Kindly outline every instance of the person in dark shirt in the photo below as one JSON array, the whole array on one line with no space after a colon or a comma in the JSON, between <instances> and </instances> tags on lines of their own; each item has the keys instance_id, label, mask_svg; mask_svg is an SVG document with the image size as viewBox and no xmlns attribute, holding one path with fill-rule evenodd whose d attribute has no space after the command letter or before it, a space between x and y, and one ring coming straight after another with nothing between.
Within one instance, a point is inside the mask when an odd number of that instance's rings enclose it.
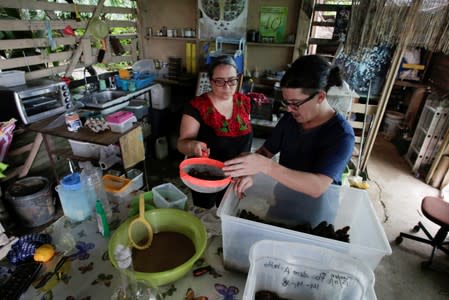
<instances>
[{"instance_id":1,"label":"person in dark shirt","mask_svg":"<svg viewBox=\"0 0 449 300\"><path fill-rule=\"evenodd\" d=\"M348 121L331 107L326 98L326 93L331 86L342 86L342 80L338 66L333 67L321 57L316 55L307 55L297 59L281 80L282 102L286 112L262 147L252 154L245 155L226 161L223 170L227 176L247 178L237 182L234 186L237 195L241 196L243 192L253 184L251 176L261 172L271 177L289 189L300 192L313 198L318 198L326 192L331 184L341 184L341 176L351 156L354 146L355 139L353 130ZM279 164L271 159L276 153L280 153Z\"/></svg>"},{"instance_id":2,"label":"person in dark shirt","mask_svg":"<svg viewBox=\"0 0 449 300\"><path fill-rule=\"evenodd\" d=\"M181 121L180 134L177 144L178 150L186 156L206 156L221 161L228 160L250 150L252 141L252 129L250 121L250 115L251 107L250 98L236 91L238 86L239 78L237 72L237 67L232 57L228 56L221 56L214 59L208 72L212 90L190 101L186 107ZM192 191L194 205L209 208L215 204L218 206L225 191L214 194L203 194Z\"/></svg>"}]
</instances>

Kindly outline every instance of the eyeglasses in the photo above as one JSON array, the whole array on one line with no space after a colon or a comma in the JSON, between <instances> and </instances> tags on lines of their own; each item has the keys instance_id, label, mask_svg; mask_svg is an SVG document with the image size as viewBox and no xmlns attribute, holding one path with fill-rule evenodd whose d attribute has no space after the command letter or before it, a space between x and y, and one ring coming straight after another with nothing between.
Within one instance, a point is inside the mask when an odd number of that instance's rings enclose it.
<instances>
[{"instance_id":1,"label":"eyeglasses","mask_svg":"<svg viewBox=\"0 0 449 300\"><path fill-rule=\"evenodd\" d=\"M215 83L218 87L224 87L226 84L231 87L237 85L239 79L237 78L231 78L227 80L220 78L216 79L211 79L211 81Z\"/></svg>"},{"instance_id":2,"label":"eyeglasses","mask_svg":"<svg viewBox=\"0 0 449 300\"><path fill-rule=\"evenodd\" d=\"M296 99L292 102L284 100L285 99L280 100L282 107L283 105L286 109L289 106L293 108L293 109L297 109L304 104L312 100L319 92L315 92L310 96L303 100L296 100Z\"/></svg>"}]
</instances>

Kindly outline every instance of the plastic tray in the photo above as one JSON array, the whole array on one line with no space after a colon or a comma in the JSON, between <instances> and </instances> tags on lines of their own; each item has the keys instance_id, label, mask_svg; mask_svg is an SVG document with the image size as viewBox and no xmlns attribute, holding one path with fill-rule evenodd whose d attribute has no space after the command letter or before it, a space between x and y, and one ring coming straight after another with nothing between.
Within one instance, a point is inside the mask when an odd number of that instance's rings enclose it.
<instances>
[{"instance_id":1,"label":"plastic tray","mask_svg":"<svg viewBox=\"0 0 449 300\"><path fill-rule=\"evenodd\" d=\"M221 218L222 230L224 263L226 267L246 272L250 269L248 256L251 246L257 241L266 239L295 242L314 245L348 254L352 257L359 258L374 270L381 260L383 256L391 254L391 249L383 228L379 221L366 191L343 186L330 186L328 204L336 206L335 215L332 209L328 210L325 206L322 212L322 217L327 219L337 229L349 226L350 243L343 242L287 229L243 219L237 216L241 209L249 210L263 219L270 219L270 215L278 215L277 221L288 223L301 223L300 219L308 214L302 199L303 195L296 192L288 193L282 190L279 196L279 185L270 177L259 174L255 176L253 187L247 190L245 200L239 201L236 197L230 185L216 214ZM308 204L313 203L317 199L306 199ZM279 216L282 212L283 216Z\"/></svg>"},{"instance_id":2,"label":"plastic tray","mask_svg":"<svg viewBox=\"0 0 449 300\"><path fill-rule=\"evenodd\" d=\"M156 76L152 74L149 74L145 75L141 76L143 77L136 78L129 80L122 79L117 75L114 76L115 82L117 87L122 90L127 91L129 90L129 82L132 80L136 81L135 82L136 90L138 90L144 88L148 86L154 81L155 77Z\"/></svg>"},{"instance_id":3,"label":"plastic tray","mask_svg":"<svg viewBox=\"0 0 449 300\"><path fill-rule=\"evenodd\" d=\"M253 299L257 291L268 291L276 293L281 298L295 300L305 299L310 300L318 299L323 300L346 299L372 300L376 298L374 290L374 272L362 262L347 255L328 249L311 245L267 240L257 242L251 247L249 256L250 262L250 269L248 274L244 292L243 299Z\"/></svg>"}]
</instances>

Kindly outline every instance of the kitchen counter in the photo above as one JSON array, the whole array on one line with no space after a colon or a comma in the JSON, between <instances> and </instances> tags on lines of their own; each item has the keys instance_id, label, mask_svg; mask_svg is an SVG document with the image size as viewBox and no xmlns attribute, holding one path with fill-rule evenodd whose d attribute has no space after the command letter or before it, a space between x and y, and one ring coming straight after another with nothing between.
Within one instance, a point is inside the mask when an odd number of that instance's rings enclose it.
<instances>
[{"instance_id":1,"label":"kitchen counter","mask_svg":"<svg viewBox=\"0 0 449 300\"><path fill-rule=\"evenodd\" d=\"M77 224L70 223L66 218L62 217L45 231L53 235L61 229L71 234L76 242L76 248L66 254L72 258L63 265L59 280L54 276L45 287L38 290L31 286L21 299L109 299L121 282L118 270L114 268L108 258L108 239L100 235L97 228L96 220L92 218ZM207 247L203 256L189 273L178 281L159 288L162 299L184 299L188 289L192 289L196 297L205 296L209 299L238 299L242 297L247 275L225 270L222 263L222 240L220 235L214 235L209 238ZM127 218L129 199L113 208L113 220L110 228L116 228ZM208 221L215 219L214 229L220 228L220 222L215 216L215 210L210 211L191 207L190 212ZM44 266L35 284L44 273L53 269L63 254L59 253ZM210 266L209 271L200 276L195 277L192 271L205 266ZM208 235L215 232L208 230Z\"/></svg>"}]
</instances>

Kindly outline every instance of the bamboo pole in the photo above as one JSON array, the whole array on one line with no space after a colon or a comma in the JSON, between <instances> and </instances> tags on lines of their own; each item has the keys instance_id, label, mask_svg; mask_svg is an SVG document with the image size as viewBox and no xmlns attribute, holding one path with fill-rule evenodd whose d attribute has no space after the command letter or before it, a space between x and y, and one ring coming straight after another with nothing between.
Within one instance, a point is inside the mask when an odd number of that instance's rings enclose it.
<instances>
[{"instance_id":1,"label":"bamboo pole","mask_svg":"<svg viewBox=\"0 0 449 300\"><path fill-rule=\"evenodd\" d=\"M400 39L394 55L390 69L387 75L387 79L384 85L377 112L375 117L373 126L370 131L367 140L367 146L362 156L361 170L366 170L368 160L371 154L377 134L379 130L384 113L393 87L397 72L398 72L402 58L407 46L413 35L418 11L422 4L423 0L417 0L412 3L405 21L407 31L403 33L399 33L402 38Z\"/></svg>"}]
</instances>

